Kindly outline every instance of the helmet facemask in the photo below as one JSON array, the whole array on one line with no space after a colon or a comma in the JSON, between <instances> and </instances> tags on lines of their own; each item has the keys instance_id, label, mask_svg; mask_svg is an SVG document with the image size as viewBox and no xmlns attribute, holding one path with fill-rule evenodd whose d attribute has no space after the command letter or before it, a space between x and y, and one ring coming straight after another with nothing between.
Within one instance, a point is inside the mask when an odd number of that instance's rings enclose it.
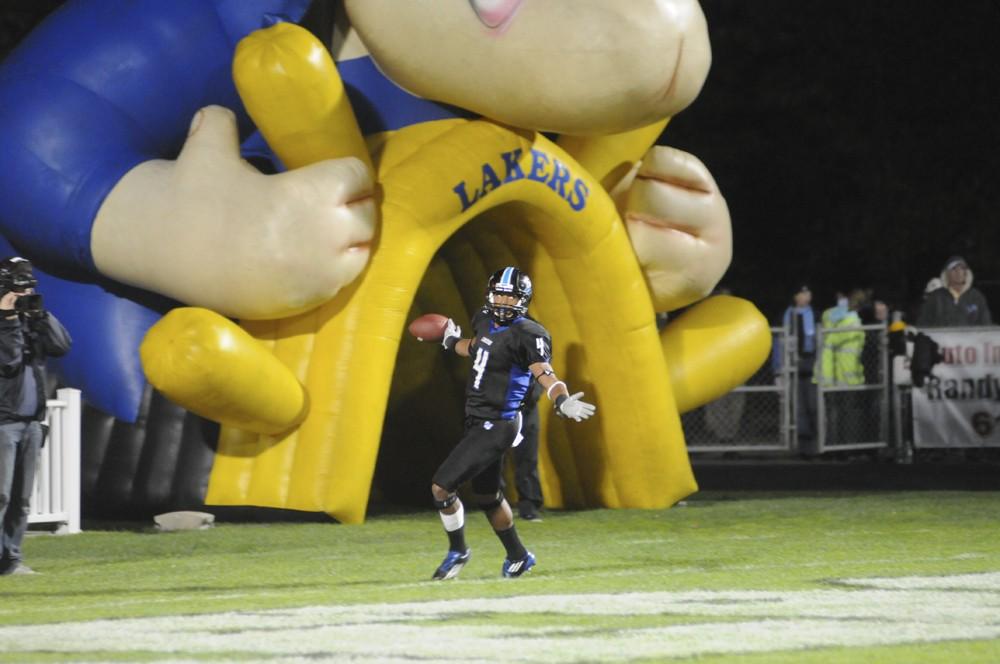
<instances>
[{"instance_id":1,"label":"helmet facemask","mask_svg":"<svg viewBox=\"0 0 1000 664\"><path fill-rule=\"evenodd\" d=\"M504 325L508 324L517 318L523 316L527 313L528 303L529 299L524 296L519 296L509 293L505 293L494 291L490 291L487 295L487 301L492 319L497 323ZM502 296L512 296L517 298L516 302L509 304L503 304L496 301Z\"/></svg>"}]
</instances>

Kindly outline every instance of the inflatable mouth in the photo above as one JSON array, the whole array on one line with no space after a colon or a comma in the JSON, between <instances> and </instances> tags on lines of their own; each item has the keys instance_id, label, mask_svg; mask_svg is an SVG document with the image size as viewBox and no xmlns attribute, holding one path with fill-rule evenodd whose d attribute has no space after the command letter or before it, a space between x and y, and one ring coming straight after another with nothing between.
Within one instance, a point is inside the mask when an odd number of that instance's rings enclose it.
<instances>
[{"instance_id":1,"label":"inflatable mouth","mask_svg":"<svg viewBox=\"0 0 1000 664\"><path fill-rule=\"evenodd\" d=\"M494 30L503 28L510 22L520 5L522 0L469 0L470 4L480 21L487 27Z\"/></svg>"}]
</instances>

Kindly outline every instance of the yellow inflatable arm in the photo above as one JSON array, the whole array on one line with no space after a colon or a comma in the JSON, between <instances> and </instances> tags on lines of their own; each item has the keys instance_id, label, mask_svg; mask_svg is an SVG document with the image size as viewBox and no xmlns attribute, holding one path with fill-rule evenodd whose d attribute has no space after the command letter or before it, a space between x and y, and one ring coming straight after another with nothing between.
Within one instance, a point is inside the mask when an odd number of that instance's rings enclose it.
<instances>
[{"instance_id":1,"label":"yellow inflatable arm","mask_svg":"<svg viewBox=\"0 0 1000 664\"><path fill-rule=\"evenodd\" d=\"M171 311L148 331L140 347L140 355L145 372L151 384L170 399L194 412L227 425L266 434L273 434L289 429L305 416L306 400L302 387L291 373L270 351L235 324L218 314L203 308L179 308Z\"/></svg>"},{"instance_id":2,"label":"yellow inflatable arm","mask_svg":"<svg viewBox=\"0 0 1000 664\"><path fill-rule=\"evenodd\" d=\"M667 325L661 333L661 342L678 409L682 414L716 399L742 384L765 362L771 351L771 334L768 322L755 306L747 300L725 295L717 295L709 298L693 306Z\"/></svg>"}]
</instances>

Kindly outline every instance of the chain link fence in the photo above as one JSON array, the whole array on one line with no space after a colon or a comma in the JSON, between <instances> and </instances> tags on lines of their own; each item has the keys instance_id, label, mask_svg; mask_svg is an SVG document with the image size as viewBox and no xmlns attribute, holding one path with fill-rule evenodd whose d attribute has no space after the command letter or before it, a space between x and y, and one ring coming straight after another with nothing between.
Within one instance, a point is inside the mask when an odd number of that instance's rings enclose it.
<instances>
[{"instance_id":1,"label":"chain link fence","mask_svg":"<svg viewBox=\"0 0 1000 664\"><path fill-rule=\"evenodd\" d=\"M825 452L886 447L889 443L890 396L887 331L882 324L829 330L817 329L817 349L824 349L824 341L829 342L831 354L844 345L836 338L823 336L837 334L843 339L850 338L852 348L843 350L854 356L853 365L842 359L842 365L853 368L853 376L832 376L823 381L824 371L829 373L831 358L824 367L822 351L818 352L816 364L807 368L798 366L796 336L784 327L772 328L774 355L746 383L717 400L682 415L681 419L689 453L751 452L820 454Z\"/></svg>"},{"instance_id":2,"label":"chain link fence","mask_svg":"<svg viewBox=\"0 0 1000 664\"><path fill-rule=\"evenodd\" d=\"M781 368L775 371L775 363L766 362L745 384L714 401L682 415L681 419L689 452L788 451L794 438L792 398L785 386L789 384L792 368L789 362L777 363ZM784 342L788 333L782 328L772 328L775 346L780 349L795 345Z\"/></svg>"},{"instance_id":3,"label":"chain link fence","mask_svg":"<svg viewBox=\"0 0 1000 664\"><path fill-rule=\"evenodd\" d=\"M817 370L817 394L818 450L820 452L888 447L889 398L887 329L883 324L829 329L819 328L817 336L817 347L827 349L830 359L825 370ZM848 369L844 371L831 370L830 365L838 362L848 365ZM856 361L860 372L850 368ZM857 339L863 340L859 349L855 343ZM841 344L840 339L851 340Z\"/></svg>"}]
</instances>

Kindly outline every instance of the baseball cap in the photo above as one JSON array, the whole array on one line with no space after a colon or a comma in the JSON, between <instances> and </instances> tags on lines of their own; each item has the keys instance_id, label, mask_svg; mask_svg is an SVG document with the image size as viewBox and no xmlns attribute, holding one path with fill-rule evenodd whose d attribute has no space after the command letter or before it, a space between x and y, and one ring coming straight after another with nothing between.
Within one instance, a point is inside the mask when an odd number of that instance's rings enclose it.
<instances>
[{"instance_id":1,"label":"baseball cap","mask_svg":"<svg viewBox=\"0 0 1000 664\"><path fill-rule=\"evenodd\" d=\"M951 257L946 261L944 269L947 270L953 269L955 267L960 265L968 269L968 265L964 258L956 255Z\"/></svg>"}]
</instances>

